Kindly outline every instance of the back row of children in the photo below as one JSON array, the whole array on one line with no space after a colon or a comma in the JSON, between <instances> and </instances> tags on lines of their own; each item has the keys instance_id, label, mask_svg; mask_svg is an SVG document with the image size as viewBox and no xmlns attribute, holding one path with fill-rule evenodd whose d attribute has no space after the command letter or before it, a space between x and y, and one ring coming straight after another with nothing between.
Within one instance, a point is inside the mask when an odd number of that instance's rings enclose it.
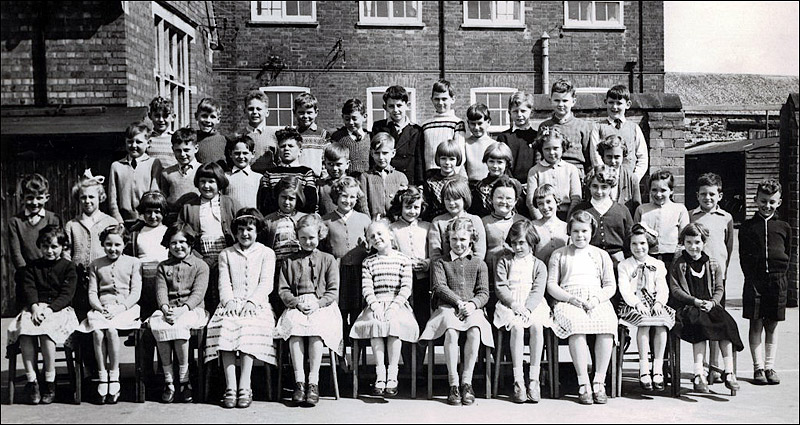
<instances>
[{"instance_id":1,"label":"back row of children","mask_svg":"<svg viewBox=\"0 0 800 425\"><path fill-rule=\"evenodd\" d=\"M548 325L537 294L545 292L537 277L549 262L548 292L564 305L553 309L556 333L585 349L585 333L615 334L614 308L597 313L599 322L578 324L615 293L614 271L619 271L620 295L632 311L619 311L623 319L634 313L663 316L666 296L659 279L643 277L645 269L663 275L650 261L662 260L673 272L674 287L688 294L680 299L696 309L683 321L681 311L676 318L696 344L696 389L705 389L700 340L722 340L726 385L735 386L729 350L742 346L730 321L704 315L723 305L724 278L732 247L732 220L718 205L723 187L718 175L704 175L699 183L700 207L691 213L671 200L674 177L664 170L650 174L650 204L639 205L640 158L639 127L622 121L630 101L626 89L614 87L607 95L609 119L597 128L570 115L576 98L569 82L557 81L551 93L555 114L536 133L530 127L531 95L516 93L508 104L514 127L495 142L488 139L488 108L473 104L466 113L473 136L462 143L464 125L452 112L453 91L444 80L434 84L432 99L438 115L420 128L416 139L405 132L416 129L405 114L409 98L401 86L390 87L383 98L389 119L375 123L372 135L362 129L364 110L359 100L348 101L342 113L346 123L340 141L330 144L313 121L318 107L312 95L298 96L295 106L298 127L277 131L275 149L263 137L267 100L259 91L247 96L250 134L232 139L211 138L221 110L210 100L201 101L197 114L200 130L180 129L170 136L175 164L165 168L147 152L152 139L148 126L137 122L126 130L127 157L113 164L109 184L109 217L98 209L105 199L104 178L87 173L73 190L82 212L66 226L64 258L73 260L85 277L87 297L75 297L87 317L81 328L93 333L98 357L98 394L115 402L119 387L113 328L120 309L132 310L142 292L141 312L125 315L125 327L160 310L171 325L186 310L217 309L210 323L221 329L245 329L247 325L225 326L225 316L272 317L265 296L272 292L275 270L286 270L286 288L279 291L286 307L307 316L335 300L344 333L311 331L315 324L336 322L293 318L278 322L279 335L312 337L309 354L321 355L321 343L341 353L341 336L388 338L389 366L382 374L380 364L375 392L396 394L397 338L415 339L406 322L393 334L390 326L356 326L360 319L385 321L390 306L366 288L369 248L380 251L386 235L374 219L391 217L390 236L409 264L399 269L412 277L413 312L425 338L445 335L448 352L458 348L450 329L467 331L469 348L493 343L481 320L465 327L475 310L488 305L495 324L512 330L513 353L521 353L520 325ZM774 371L775 323L783 319L789 244L788 227L771 218L780 202L780 187L771 181L759 186L757 197L768 233L758 240L758 227L739 234L769 247L760 251L768 256L747 260L745 298L754 306L744 311L751 320L750 344L757 372L756 382L778 382ZM42 256L36 238L45 225L61 223L43 208L49 196L46 180L36 175L22 182L25 212L11 222L15 264L19 270ZM176 233L206 261L208 290L176 289L168 303L155 289L163 260L188 258L171 247ZM274 361L274 352L261 344L249 351L241 349L242 336L216 333L208 331L218 345L206 359L237 350L264 361ZM250 405L249 372L243 369L237 392L232 356L222 355L227 380L226 405ZM590 388L584 355L576 355L582 402L605 401L602 363ZM459 378L451 367L451 403L472 404L471 367L469 363ZM524 392L520 355L515 355L515 401L538 400L538 372ZM297 376L296 401L317 402L315 361L308 379ZM584 279L570 266L578 252L598 265L597 279ZM654 362L652 375L643 356L641 382L644 387L664 388L660 361ZM125 265L127 283L117 285L117 252L126 247L140 261ZM640 256L633 248L634 222L657 243ZM700 238L707 255L694 258L691 249L678 250L687 237ZM298 255L317 252L316 246L333 257L309 258L294 265ZM633 298L623 290L624 275L637 280ZM434 291L434 304L455 309L430 313L428 290ZM271 321L257 320L261 338L273 331ZM609 338L599 338L600 360L610 352ZM395 294L398 308L410 297L407 286ZM663 355L665 332L656 332L655 350ZM238 252L243 263L232 269L227 251ZM290 341L293 358L302 357L304 344ZM319 172L304 163L316 149ZM111 277L103 276L100 260L113 263ZM112 308L93 292L111 291ZM477 260L477 264L454 269L450 262ZM602 284L602 293L582 287L587 281ZM248 247L263 246L252 265ZM203 304L184 300L203 291ZM646 348L648 332L639 331L639 343ZM637 263L625 265L624 254L633 253ZM167 385L164 398L171 401L176 390ZM151 115L157 130L164 112ZM132 230L132 245L118 222ZM41 322L45 308L39 306L33 315ZM583 238L599 250L586 253ZM766 356L761 343L761 329L766 330ZM261 270L258 279L240 270ZM365 161L362 143L368 140L370 149ZM630 127L634 137L627 141L622 132ZM425 175L422 189L411 185ZM301 221L312 222L303 236ZM367 169L356 174L346 172L359 166ZM252 169L267 166L262 177ZM437 168L426 169L431 155ZM513 257L526 261L512 268ZM316 306L307 299L312 295L321 301ZM166 232L172 222L181 230ZM179 380L187 379L180 364ZM216 147L223 143L223 161ZM694 285L704 278L710 286ZM500 302L492 315L495 296ZM109 371L103 375L106 355Z\"/></svg>"}]
</instances>

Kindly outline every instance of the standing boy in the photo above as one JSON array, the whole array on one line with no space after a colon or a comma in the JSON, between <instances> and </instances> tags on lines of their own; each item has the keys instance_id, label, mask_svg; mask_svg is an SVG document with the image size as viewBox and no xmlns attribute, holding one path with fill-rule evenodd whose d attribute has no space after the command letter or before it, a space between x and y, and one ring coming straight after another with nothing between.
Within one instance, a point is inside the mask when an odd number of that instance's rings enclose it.
<instances>
[{"instance_id":1,"label":"standing boy","mask_svg":"<svg viewBox=\"0 0 800 425\"><path fill-rule=\"evenodd\" d=\"M743 293L743 317L750 320L749 343L754 365L754 383L758 385L771 384L779 384L780 380L775 370L775 360L777 348L777 338L776 329L778 322L784 321L787 296L789 262L791 257L791 229L788 223L777 218L776 212L781 203L782 188L779 182L773 179L766 179L758 185L755 200L759 210L753 217L742 224L739 230L739 246L745 248L740 250L740 259L745 278Z\"/></svg>"},{"instance_id":2,"label":"standing boy","mask_svg":"<svg viewBox=\"0 0 800 425\"><path fill-rule=\"evenodd\" d=\"M596 144L610 136L615 135L619 136L623 139L626 149L626 154L621 165L636 177L637 185L647 172L649 164L648 151L644 135L638 124L626 119L625 113L631 106L630 93L627 87L623 85L617 85L607 91L605 99L607 110L607 119L599 123L595 129L596 133L592 138L593 145L591 149L592 166L603 164L602 158L597 154Z\"/></svg>"},{"instance_id":3,"label":"standing boy","mask_svg":"<svg viewBox=\"0 0 800 425\"><path fill-rule=\"evenodd\" d=\"M175 117L172 100L157 96L150 102L148 110L148 117L151 121L153 125L153 130L151 134L151 143L147 153L152 157L159 160L164 168L171 166L175 163L175 158L171 149L172 123Z\"/></svg>"},{"instance_id":4,"label":"standing boy","mask_svg":"<svg viewBox=\"0 0 800 425\"><path fill-rule=\"evenodd\" d=\"M540 132L544 127L556 128L564 135L570 144L563 154L563 159L577 167L580 173L581 181L591 166L592 154L590 150L598 144L592 141L594 126L591 122L577 118L573 115L572 110L576 102L575 89L570 81L562 79L557 81L552 85L550 97L553 114L551 118L541 123L539 127Z\"/></svg>"},{"instance_id":5,"label":"standing boy","mask_svg":"<svg viewBox=\"0 0 800 425\"><path fill-rule=\"evenodd\" d=\"M508 103L508 109L511 120L511 128L499 134L497 140L508 145L512 152L514 166L510 174L519 181L526 182L530 168L542 158L535 145L538 132L530 126L530 118L533 106L533 95L520 90L510 96Z\"/></svg>"},{"instance_id":6,"label":"standing boy","mask_svg":"<svg viewBox=\"0 0 800 425\"><path fill-rule=\"evenodd\" d=\"M230 139L226 145L226 156L231 166L231 171L226 172L229 184L225 192L234 202L238 208L257 208L257 195L263 175L252 170L251 164L255 154L256 144L253 137L256 134L251 132L250 134ZM272 161L272 152L268 150L269 154L269 160Z\"/></svg>"},{"instance_id":7,"label":"standing boy","mask_svg":"<svg viewBox=\"0 0 800 425\"><path fill-rule=\"evenodd\" d=\"M304 184L303 193L305 198L301 212L310 213L316 212L317 200L316 178L312 169L300 164L299 157L303 154L304 145L303 138L296 129L288 127L275 133L278 141L278 164L265 172L257 194L257 201L258 209L265 215L278 210L277 199L278 193L273 193L273 189L282 178L288 175L294 175L301 179Z\"/></svg>"},{"instance_id":8,"label":"standing boy","mask_svg":"<svg viewBox=\"0 0 800 425\"><path fill-rule=\"evenodd\" d=\"M351 164L349 157L350 151L344 145L334 142L325 147L324 154L324 165L326 172L326 177L321 177L317 179L318 203L318 213L323 216L334 211L337 207L331 196L333 184L341 177L348 175L348 170ZM360 212L364 212L363 209L359 209L361 205L360 201L355 208Z\"/></svg>"},{"instance_id":9,"label":"standing boy","mask_svg":"<svg viewBox=\"0 0 800 425\"><path fill-rule=\"evenodd\" d=\"M408 186L408 180L404 174L394 169L391 165L391 161L395 154L395 140L387 133L376 133L371 142L371 154L374 165L370 170L360 175L359 183L366 196L364 201L360 203L364 212L374 219L385 217L393 199L397 191Z\"/></svg>"},{"instance_id":10,"label":"standing boy","mask_svg":"<svg viewBox=\"0 0 800 425\"><path fill-rule=\"evenodd\" d=\"M164 220L166 224L174 223L183 204L192 197L199 196L199 190L194 183L195 174L200 164L195 157L198 151L197 138L197 133L194 129L188 127L177 130L171 137L171 144L174 157L177 163L162 170L159 177L159 186L167 201L168 213Z\"/></svg>"},{"instance_id":11,"label":"standing boy","mask_svg":"<svg viewBox=\"0 0 800 425\"><path fill-rule=\"evenodd\" d=\"M109 175L109 214L127 227L133 225L138 219L137 208L142 195L147 191L159 189L158 178L162 168L159 160L150 157L147 153L150 143L150 127L144 122L135 122L128 126L125 133L125 141L127 153L126 157L112 163Z\"/></svg>"},{"instance_id":12,"label":"standing boy","mask_svg":"<svg viewBox=\"0 0 800 425\"><path fill-rule=\"evenodd\" d=\"M316 122L318 114L318 102L315 96L308 93L303 93L294 98L293 110L298 132L302 138L302 153L299 159L299 165L308 167L312 170L314 175L318 177L322 175L323 165L323 156L325 147L330 143L328 132L320 127Z\"/></svg>"},{"instance_id":13,"label":"standing boy","mask_svg":"<svg viewBox=\"0 0 800 425\"><path fill-rule=\"evenodd\" d=\"M465 167L470 186L473 187L489 175L489 171L488 165L483 161L485 152L488 147L496 142L489 134L489 128L491 124L491 117L490 112L487 106L481 103L476 103L469 107L466 114L469 128L471 134L465 141L466 146L465 149L466 156Z\"/></svg>"},{"instance_id":14,"label":"standing boy","mask_svg":"<svg viewBox=\"0 0 800 425\"><path fill-rule=\"evenodd\" d=\"M266 121L269 114L268 106L269 102L267 95L263 92L259 90L252 90L245 96L245 110L248 122L247 127L244 133L248 135L254 143L253 157L251 167L254 172L258 173L262 173L275 165L274 159L276 150L277 143L275 137L275 131L267 126Z\"/></svg>"},{"instance_id":15,"label":"standing boy","mask_svg":"<svg viewBox=\"0 0 800 425\"><path fill-rule=\"evenodd\" d=\"M222 110L221 105L217 100L210 98L203 98L198 105L195 116L198 128L197 139L199 148L196 156L199 163L215 162L219 163L224 169L228 169L225 159L225 147L227 140L222 134L218 132L217 127L220 123Z\"/></svg>"},{"instance_id":16,"label":"standing boy","mask_svg":"<svg viewBox=\"0 0 800 425\"><path fill-rule=\"evenodd\" d=\"M331 142L340 144L349 150L349 168L351 172L358 173L366 172L370 166L370 134L362 127L366 118L366 106L358 99L353 98L347 100L341 110L344 126L340 128L331 135Z\"/></svg>"},{"instance_id":17,"label":"standing boy","mask_svg":"<svg viewBox=\"0 0 800 425\"><path fill-rule=\"evenodd\" d=\"M396 170L405 174L409 182L420 185L425 179L423 148L422 129L419 125L411 123L407 115L409 99L408 93L403 86L396 85L388 88L383 95L383 109L387 112L388 118L373 123L372 134L383 132L389 133L395 140L395 148L396 154L392 160L391 164Z\"/></svg>"},{"instance_id":18,"label":"standing boy","mask_svg":"<svg viewBox=\"0 0 800 425\"><path fill-rule=\"evenodd\" d=\"M433 84L431 98L435 111L435 115L423 123L422 128L424 143L424 150L425 172L438 169L436 154L437 149L440 144L449 140L453 140L459 145L462 152L462 157L466 156L464 150L465 145L466 129L464 121L456 115L453 109L454 100L454 92L449 82L442 79ZM464 168L460 165L456 173L466 176Z\"/></svg>"}]
</instances>

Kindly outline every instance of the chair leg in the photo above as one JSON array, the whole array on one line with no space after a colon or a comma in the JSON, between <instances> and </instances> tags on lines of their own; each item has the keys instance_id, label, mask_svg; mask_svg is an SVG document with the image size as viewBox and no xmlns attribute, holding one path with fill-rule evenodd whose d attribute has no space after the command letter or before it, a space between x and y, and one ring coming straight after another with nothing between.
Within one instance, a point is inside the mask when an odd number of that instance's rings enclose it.
<instances>
[{"instance_id":1,"label":"chair leg","mask_svg":"<svg viewBox=\"0 0 800 425\"><path fill-rule=\"evenodd\" d=\"M205 403L207 399L207 388L206 377L207 373L205 361L206 344L205 331L205 327L197 333L197 344L198 356L197 360L198 378L198 390L199 400L201 403Z\"/></svg>"},{"instance_id":2,"label":"chair leg","mask_svg":"<svg viewBox=\"0 0 800 425\"><path fill-rule=\"evenodd\" d=\"M358 339L353 339L352 351L351 355L352 361L351 365L353 369L353 398L356 399L358 398L358 386L360 359L360 344Z\"/></svg>"},{"instance_id":3,"label":"chair leg","mask_svg":"<svg viewBox=\"0 0 800 425\"><path fill-rule=\"evenodd\" d=\"M283 353L285 342L281 339L278 343L278 357L277 355L278 371L277 400L278 401L282 400L283 390L283 357L284 359Z\"/></svg>"},{"instance_id":4,"label":"chair leg","mask_svg":"<svg viewBox=\"0 0 800 425\"><path fill-rule=\"evenodd\" d=\"M433 340L428 341L428 356L427 391L427 397L429 400L433 398L432 392L433 388L433 370L435 357Z\"/></svg>"},{"instance_id":5,"label":"chair leg","mask_svg":"<svg viewBox=\"0 0 800 425\"><path fill-rule=\"evenodd\" d=\"M73 404L81 404L81 396L78 390L79 390L78 382L80 378L77 374L77 372L74 361L75 360L72 349L65 347L64 349L66 360L69 378L73 389Z\"/></svg>"},{"instance_id":6,"label":"chair leg","mask_svg":"<svg viewBox=\"0 0 800 425\"><path fill-rule=\"evenodd\" d=\"M144 403L145 399L145 387L143 381L143 361L144 357L142 339L143 330L141 329L134 330L135 350L135 392L136 390L135 401L138 403Z\"/></svg>"},{"instance_id":7,"label":"chair leg","mask_svg":"<svg viewBox=\"0 0 800 425\"><path fill-rule=\"evenodd\" d=\"M272 374L272 368L270 364L265 362L265 375L267 394L267 401L274 401L274 394Z\"/></svg>"},{"instance_id":8,"label":"chair leg","mask_svg":"<svg viewBox=\"0 0 800 425\"><path fill-rule=\"evenodd\" d=\"M733 350L733 375L736 376L737 374L737 352ZM732 389L731 391L730 389L730 395L732 396L736 396L737 392L737 391Z\"/></svg>"},{"instance_id":9,"label":"chair leg","mask_svg":"<svg viewBox=\"0 0 800 425\"><path fill-rule=\"evenodd\" d=\"M493 392L494 397L498 397L498 389L501 378L500 370L502 359L503 354L504 332L502 329L498 329L498 336L496 342L495 354L494 363L494 372L492 394Z\"/></svg>"},{"instance_id":10,"label":"chair leg","mask_svg":"<svg viewBox=\"0 0 800 425\"><path fill-rule=\"evenodd\" d=\"M619 373L617 365L618 358L618 354L617 347L613 345L614 343L612 342L612 346L611 357L609 364L609 368L611 369L611 398L614 398L618 396L618 377Z\"/></svg>"},{"instance_id":11,"label":"chair leg","mask_svg":"<svg viewBox=\"0 0 800 425\"><path fill-rule=\"evenodd\" d=\"M484 371L485 393L485 398L488 399L492 398L492 386L491 371L492 367L491 360L491 353L492 355L491 347L486 346L484 353Z\"/></svg>"},{"instance_id":12,"label":"chair leg","mask_svg":"<svg viewBox=\"0 0 800 425\"><path fill-rule=\"evenodd\" d=\"M335 395L335 399L339 401L340 395L338 381L337 363L337 359L336 355L332 349L329 349L330 361L332 376L333 383Z\"/></svg>"},{"instance_id":13,"label":"chair leg","mask_svg":"<svg viewBox=\"0 0 800 425\"><path fill-rule=\"evenodd\" d=\"M681 356L681 349L680 338L672 332L669 333L670 357L671 383L672 388L671 392L673 397L680 397L680 392L681 370L680 366Z\"/></svg>"},{"instance_id":14,"label":"chair leg","mask_svg":"<svg viewBox=\"0 0 800 425\"><path fill-rule=\"evenodd\" d=\"M6 349L6 353L9 361L8 380L9 396L9 404L12 405L14 404L15 392L16 368L18 355L15 351L14 346L8 345Z\"/></svg>"},{"instance_id":15,"label":"chair leg","mask_svg":"<svg viewBox=\"0 0 800 425\"><path fill-rule=\"evenodd\" d=\"M617 396L621 398L623 391L623 370L625 350L624 338L625 336L625 330L624 326L620 326L618 330L617 360L615 367L617 370L617 375L616 388Z\"/></svg>"},{"instance_id":16,"label":"chair leg","mask_svg":"<svg viewBox=\"0 0 800 425\"><path fill-rule=\"evenodd\" d=\"M416 400L417 380L417 355L416 344L411 343L411 398Z\"/></svg>"},{"instance_id":17,"label":"chair leg","mask_svg":"<svg viewBox=\"0 0 800 425\"><path fill-rule=\"evenodd\" d=\"M557 399L560 398L560 382L559 359L559 352L558 339L554 332L550 331L549 332L551 344L552 346L553 376L554 387L553 392L553 398Z\"/></svg>"}]
</instances>

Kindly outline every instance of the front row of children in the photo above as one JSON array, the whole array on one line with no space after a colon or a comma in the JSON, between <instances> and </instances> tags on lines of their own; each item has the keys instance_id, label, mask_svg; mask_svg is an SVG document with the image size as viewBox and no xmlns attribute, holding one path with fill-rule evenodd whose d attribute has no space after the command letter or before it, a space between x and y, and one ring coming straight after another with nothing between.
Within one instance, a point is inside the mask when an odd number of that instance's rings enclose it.
<instances>
[{"instance_id":1,"label":"front row of children","mask_svg":"<svg viewBox=\"0 0 800 425\"><path fill-rule=\"evenodd\" d=\"M579 401L584 404L607 402L604 384L618 319L611 300L617 289L613 259L595 240L603 225L591 211L576 210L570 217L566 231L570 242L553 250L546 267L538 257L542 248L551 247L559 232L549 221L556 209L544 201L555 197L544 184L533 194L543 217L542 221L513 220L513 202L504 210L505 187L516 197L515 186L501 177L490 191L495 214L478 223L463 210L469 207L469 190L464 195L455 181L442 187L447 213L439 219L446 247L431 264L419 247L423 196L415 186L401 192L391 210L399 220L391 225L379 219L367 224L366 238L373 253L361 262L361 297L366 305L352 325L349 337L370 339L378 359L374 394L396 396L400 343L443 338L450 385L449 404L473 404L472 374L480 344L495 345L485 309L490 299L490 281L499 302L492 317L495 327L510 330L514 377L513 401L539 401L538 367L543 345L542 327L551 327L558 337L567 338L579 383ZM342 316L339 309L341 275L336 257L318 249L331 227L351 210L358 197L343 184L334 185L333 198L351 209L327 220L315 214L301 216L295 226L297 248L278 261L274 250L258 242L266 220L254 207L227 214L216 195L220 189L213 169L196 174L202 199L195 205L185 205L176 223L165 230L159 243L168 256L157 265L154 281L156 309L148 319L164 368L165 384L162 401L191 400L192 392L188 377L188 341L192 328L208 326L206 361L221 358L226 384L223 407L248 407L252 401L250 373L254 360L276 364L273 337L288 340L296 379L293 401L314 406L319 401L319 369L324 347L343 355ZM35 242L43 257L24 268L21 281L24 310L9 326L9 342L20 340L31 402L51 403L54 396L54 351L75 330L92 334L98 370L97 398L111 404L119 399L119 330L139 328L143 285L142 260L126 254L130 234L121 224L106 226L98 237L104 254L88 264L88 313L80 324L70 304L77 285L76 266L61 256L70 238L58 225L45 225ZM681 230L678 241L685 247L667 269L649 253L660 237L645 221L632 227L624 245L633 255L617 264L622 321L639 327L640 383L645 389L664 389L662 364L667 330L674 325L683 339L693 344L696 391L707 392L709 383L704 372L705 341L718 341L724 362L722 380L728 388L739 389L733 370L733 352L744 349L734 319L724 310L724 271L718 260L703 252L710 235L704 224L692 222ZM780 186L768 181L758 187L759 214L744 225L740 237L762 248L742 255L745 272L745 316L751 320L750 343L755 362L761 361L759 328L766 331L766 365L757 363L756 376L777 384L774 370L775 324L784 318L785 301L777 274L788 260L788 244L773 213L780 204ZM429 269L435 309L421 332L409 299L426 291L418 282ZM97 178L85 178L80 185L84 226L90 226L99 219L92 207L103 194L83 188L97 186ZM488 240L494 225L507 226L508 232L499 231L500 248L487 257L492 272L476 249L484 224ZM34 341L38 339L45 358L45 390L40 394L34 367ZM524 329L531 329L531 382L525 386L522 362ZM276 322L268 299L276 280L285 311ZM219 303L211 319L204 309L208 289L217 288ZM587 335L595 335L595 373L590 380ZM159 202L141 202L143 217L160 225L157 215L146 212ZM137 245L143 251L154 253L153 241L142 237L141 229ZM459 334L465 333L463 368L458 375ZM211 256L218 265L218 276L209 282ZM241 354L241 372L237 379L235 365L236 354ZM236 239L228 248L217 249L220 240ZM178 361L177 381L172 366L173 350ZM552 311L544 298L545 291L553 298ZM307 376L303 363L307 353L310 367ZM652 372L648 360L648 350L654 353ZM655 331L651 350L649 338L651 328ZM208 232L213 222L220 233ZM593 195L605 189L592 186ZM194 255L196 246L204 261Z\"/></svg>"}]
</instances>

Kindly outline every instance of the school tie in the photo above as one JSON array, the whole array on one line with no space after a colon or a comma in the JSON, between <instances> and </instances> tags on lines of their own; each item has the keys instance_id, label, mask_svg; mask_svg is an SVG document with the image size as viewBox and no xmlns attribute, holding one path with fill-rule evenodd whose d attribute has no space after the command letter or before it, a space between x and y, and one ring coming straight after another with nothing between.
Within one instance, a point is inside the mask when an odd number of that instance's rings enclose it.
<instances>
[{"instance_id":1,"label":"school tie","mask_svg":"<svg viewBox=\"0 0 800 425\"><path fill-rule=\"evenodd\" d=\"M132 158L130 162L132 168L135 169L136 169L137 165L137 160L134 158Z\"/></svg>"},{"instance_id":2,"label":"school tie","mask_svg":"<svg viewBox=\"0 0 800 425\"><path fill-rule=\"evenodd\" d=\"M614 125L616 129L620 129L622 124L622 122L621 120L617 118L618 119L614 119Z\"/></svg>"}]
</instances>

